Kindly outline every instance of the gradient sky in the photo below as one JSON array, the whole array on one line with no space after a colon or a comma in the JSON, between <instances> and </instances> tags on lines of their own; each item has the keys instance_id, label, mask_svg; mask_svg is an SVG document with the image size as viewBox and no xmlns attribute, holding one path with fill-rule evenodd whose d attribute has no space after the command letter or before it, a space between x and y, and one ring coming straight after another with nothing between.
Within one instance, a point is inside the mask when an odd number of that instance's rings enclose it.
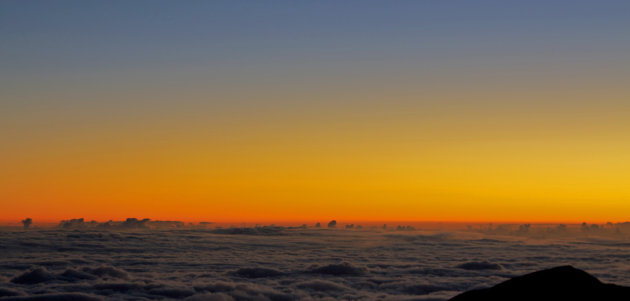
<instances>
[{"instance_id":1,"label":"gradient sky","mask_svg":"<svg viewBox=\"0 0 630 301\"><path fill-rule=\"evenodd\" d=\"M35 221L84 217L101 220L141 217L195 221L269 221L390 220L603 222L630 220L630 1L440 1L0 1L0 221L15 221L30 215Z\"/></svg>"}]
</instances>

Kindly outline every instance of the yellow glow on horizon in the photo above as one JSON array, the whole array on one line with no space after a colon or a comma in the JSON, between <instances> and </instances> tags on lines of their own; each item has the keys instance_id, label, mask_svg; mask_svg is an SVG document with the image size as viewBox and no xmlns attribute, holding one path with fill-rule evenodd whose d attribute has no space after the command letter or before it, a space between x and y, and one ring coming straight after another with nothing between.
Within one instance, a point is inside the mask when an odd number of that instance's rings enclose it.
<instances>
[{"instance_id":1,"label":"yellow glow on horizon","mask_svg":"<svg viewBox=\"0 0 630 301\"><path fill-rule=\"evenodd\" d=\"M625 184L630 182L630 144L626 141L563 141L543 139L536 141L482 141L411 145L399 139L406 146L396 148L395 140L385 145L362 143L362 137L352 142L353 137L330 137L327 141L285 140L257 141L258 145L224 145L219 149L205 140L185 141L169 138L173 146L135 145L124 148L87 149L57 153L46 151L7 163L12 175L3 179L3 198L14 200L3 219L19 219L25 212L40 219L83 217L103 220L134 216L170 219L232 221L314 220L332 218L351 220L430 220L463 221L522 220L540 221L625 220L630 192Z\"/></svg>"},{"instance_id":2,"label":"yellow glow on horizon","mask_svg":"<svg viewBox=\"0 0 630 301\"><path fill-rule=\"evenodd\" d=\"M606 110L594 108L589 100L595 98L599 91L578 95L574 92L545 91L516 93L499 89L492 92L471 90L451 92L436 88L418 97L410 91L376 93L335 91L346 101L341 105L312 106L329 94L301 95L300 104L280 103L265 108L215 107L203 105L204 94L189 95L194 105L114 114L103 117L99 111L87 116L72 112L47 120L43 117L27 124L17 118L4 120L15 128L14 143L0 150L3 160L0 175L0 195L4 203L0 220L15 220L30 216L36 220L55 220L80 217L102 220L142 217L196 221L270 221L329 220L474 221L556 221L565 222L630 220L630 138L630 122L624 114L628 106L622 100L625 91L616 91ZM560 96L573 97L574 107L555 107L544 103ZM522 98L510 105L500 102L505 97L514 97ZM142 97L165 101L158 95L138 95ZM273 102L272 96L260 96L264 101Z\"/></svg>"}]
</instances>

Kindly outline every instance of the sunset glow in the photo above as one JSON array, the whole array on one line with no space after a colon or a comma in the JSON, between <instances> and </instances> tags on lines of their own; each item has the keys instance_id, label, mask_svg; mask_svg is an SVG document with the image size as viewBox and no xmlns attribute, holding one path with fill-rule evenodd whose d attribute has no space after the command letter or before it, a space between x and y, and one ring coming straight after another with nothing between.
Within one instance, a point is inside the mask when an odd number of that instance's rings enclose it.
<instances>
[{"instance_id":1,"label":"sunset glow","mask_svg":"<svg viewBox=\"0 0 630 301\"><path fill-rule=\"evenodd\" d=\"M358 15L352 5L336 5L332 2L297 3L271 8L255 5L246 9L233 2L208 2L196 8L116 3L123 7L74 6L0 4L0 61L0 223L14 223L27 216L42 222L81 217L102 221L132 217L170 220L232 222L325 222L331 219L348 221L559 222L618 222L630 220L630 51L628 5L622 2L598 6L580 2L570 6L482 6L463 3L456 9L434 1L381 3Z\"/></svg>"}]
</instances>

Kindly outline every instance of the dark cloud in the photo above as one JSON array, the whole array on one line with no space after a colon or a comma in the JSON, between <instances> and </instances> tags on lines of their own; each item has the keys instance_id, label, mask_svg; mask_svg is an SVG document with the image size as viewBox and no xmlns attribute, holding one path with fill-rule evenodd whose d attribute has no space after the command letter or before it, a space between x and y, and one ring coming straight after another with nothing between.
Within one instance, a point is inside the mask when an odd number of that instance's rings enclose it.
<instances>
[{"instance_id":1,"label":"dark cloud","mask_svg":"<svg viewBox=\"0 0 630 301\"><path fill-rule=\"evenodd\" d=\"M108 278L125 279L130 278L126 271L110 266L100 266L95 268L85 267L81 271L97 276L101 278Z\"/></svg>"},{"instance_id":2,"label":"dark cloud","mask_svg":"<svg viewBox=\"0 0 630 301\"><path fill-rule=\"evenodd\" d=\"M247 278L257 278L272 277L276 277L285 275L285 273L273 269L263 268L244 268L236 270L235 273L237 276Z\"/></svg>"},{"instance_id":3,"label":"dark cloud","mask_svg":"<svg viewBox=\"0 0 630 301\"><path fill-rule=\"evenodd\" d=\"M224 293L207 293L205 294L199 294L183 299L186 301L234 301L234 298Z\"/></svg>"},{"instance_id":4,"label":"dark cloud","mask_svg":"<svg viewBox=\"0 0 630 301\"><path fill-rule=\"evenodd\" d=\"M411 285L408 285L403 287L401 291L407 294L416 295L424 295L439 291L448 290L449 290L449 288L441 286L434 285L420 284L415 284Z\"/></svg>"},{"instance_id":5,"label":"dark cloud","mask_svg":"<svg viewBox=\"0 0 630 301\"><path fill-rule=\"evenodd\" d=\"M86 223L84 219L85 218L79 218L77 219L63 220L59 223L59 227L65 229L80 229L90 227L95 227L99 225L100 224L95 221L88 222Z\"/></svg>"},{"instance_id":6,"label":"dark cloud","mask_svg":"<svg viewBox=\"0 0 630 301\"><path fill-rule=\"evenodd\" d=\"M63 278L62 279L69 281L82 280L93 280L97 278L97 277L89 273L84 272L73 269L68 269L59 275Z\"/></svg>"},{"instance_id":7,"label":"dark cloud","mask_svg":"<svg viewBox=\"0 0 630 301\"><path fill-rule=\"evenodd\" d=\"M483 261L479 262L468 262L458 265L457 268L468 270L501 270L502 266L498 264L492 263L486 261Z\"/></svg>"},{"instance_id":8,"label":"dark cloud","mask_svg":"<svg viewBox=\"0 0 630 301\"><path fill-rule=\"evenodd\" d=\"M333 291L342 291L350 289L345 286L331 281L323 280L316 279L316 280L301 282L296 284L296 287L303 289L307 289L311 290L328 292Z\"/></svg>"},{"instance_id":9,"label":"dark cloud","mask_svg":"<svg viewBox=\"0 0 630 301\"><path fill-rule=\"evenodd\" d=\"M224 281L216 281L211 284L199 285L198 285L193 288L197 291L206 292L213 292L211 293L220 292L226 292L234 290L236 285L235 283Z\"/></svg>"},{"instance_id":10,"label":"dark cloud","mask_svg":"<svg viewBox=\"0 0 630 301\"><path fill-rule=\"evenodd\" d=\"M314 266L310 268L307 272L311 273L320 274L324 274L338 276L360 276L366 274L366 269L361 267L357 267L350 264L350 263L345 262L338 264L332 264L321 266Z\"/></svg>"},{"instance_id":11,"label":"dark cloud","mask_svg":"<svg viewBox=\"0 0 630 301\"><path fill-rule=\"evenodd\" d=\"M79 293L53 293L51 294L46 294L27 296L15 297L3 298L2 301L99 301L103 300L101 297L87 294Z\"/></svg>"},{"instance_id":12,"label":"dark cloud","mask_svg":"<svg viewBox=\"0 0 630 301\"><path fill-rule=\"evenodd\" d=\"M195 287L196 291L200 292L223 293L231 297L235 300L259 300L282 301L290 301L299 299L294 294L283 292L272 288L251 283L231 283L221 282L205 286L199 286Z\"/></svg>"},{"instance_id":13,"label":"dark cloud","mask_svg":"<svg viewBox=\"0 0 630 301\"><path fill-rule=\"evenodd\" d=\"M149 294L161 296L169 298L178 299L189 297L195 294L195 290L188 288L172 288L167 287L163 288L156 288L148 290Z\"/></svg>"},{"instance_id":14,"label":"dark cloud","mask_svg":"<svg viewBox=\"0 0 630 301\"><path fill-rule=\"evenodd\" d=\"M123 292L121 293L127 292L133 290L140 290L144 288L144 286L140 284L136 283L122 282L114 282L110 283L98 283L93 286L95 290L102 290L114 292Z\"/></svg>"},{"instance_id":15,"label":"dark cloud","mask_svg":"<svg viewBox=\"0 0 630 301\"><path fill-rule=\"evenodd\" d=\"M329 228L335 228L337 224L337 221L335 220L333 220L329 222L327 226Z\"/></svg>"},{"instance_id":16,"label":"dark cloud","mask_svg":"<svg viewBox=\"0 0 630 301\"><path fill-rule=\"evenodd\" d=\"M19 284L35 284L48 281L54 280L55 276L47 271L45 267L39 267L24 273L11 279L11 282Z\"/></svg>"},{"instance_id":17,"label":"dark cloud","mask_svg":"<svg viewBox=\"0 0 630 301\"><path fill-rule=\"evenodd\" d=\"M128 218L123 221L112 221L112 220L105 222L87 221L83 218L76 218L78 219L63 220L59 223L58 227L62 229L72 230L81 229L104 230L130 230L153 229L169 229L194 228L199 229L208 228L206 227L212 223L206 222L201 222L197 225L191 224L187 225L183 222L179 221L169 221L151 220L147 218L142 219L134 218Z\"/></svg>"},{"instance_id":18,"label":"dark cloud","mask_svg":"<svg viewBox=\"0 0 630 301\"><path fill-rule=\"evenodd\" d=\"M0 298L3 297L19 296L24 294L24 293L18 290L7 288L1 288L0 286Z\"/></svg>"},{"instance_id":19,"label":"dark cloud","mask_svg":"<svg viewBox=\"0 0 630 301\"><path fill-rule=\"evenodd\" d=\"M435 233L430 235L414 234L386 234L385 237L413 242L416 241L420 242L433 241L443 241L451 239L451 233ZM399 230L405 230L404 228L402 229L396 229Z\"/></svg>"},{"instance_id":20,"label":"dark cloud","mask_svg":"<svg viewBox=\"0 0 630 301\"><path fill-rule=\"evenodd\" d=\"M213 233L218 234L241 235L282 235L285 229L284 227L270 226L262 226L264 227L242 228L218 228L210 231Z\"/></svg>"},{"instance_id":21,"label":"dark cloud","mask_svg":"<svg viewBox=\"0 0 630 301\"><path fill-rule=\"evenodd\" d=\"M27 218L21 221L21 224L22 222L24 228L27 229L31 226L32 222L33 222L31 218Z\"/></svg>"}]
</instances>

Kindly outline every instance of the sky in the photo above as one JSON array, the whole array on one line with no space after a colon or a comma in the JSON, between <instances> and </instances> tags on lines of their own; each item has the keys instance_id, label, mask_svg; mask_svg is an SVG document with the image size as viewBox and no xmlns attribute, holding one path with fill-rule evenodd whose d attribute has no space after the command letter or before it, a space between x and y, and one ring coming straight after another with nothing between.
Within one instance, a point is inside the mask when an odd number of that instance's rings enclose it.
<instances>
[{"instance_id":1,"label":"sky","mask_svg":"<svg viewBox=\"0 0 630 301\"><path fill-rule=\"evenodd\" d=\"M16 221L28 216L39 222L75 218L103 220L131 217L193 221L247 222L318 221L337 220L593 222L630 221L630 1L431 1L0 1L0 222Z\"/></svg>"}]
</instances>

